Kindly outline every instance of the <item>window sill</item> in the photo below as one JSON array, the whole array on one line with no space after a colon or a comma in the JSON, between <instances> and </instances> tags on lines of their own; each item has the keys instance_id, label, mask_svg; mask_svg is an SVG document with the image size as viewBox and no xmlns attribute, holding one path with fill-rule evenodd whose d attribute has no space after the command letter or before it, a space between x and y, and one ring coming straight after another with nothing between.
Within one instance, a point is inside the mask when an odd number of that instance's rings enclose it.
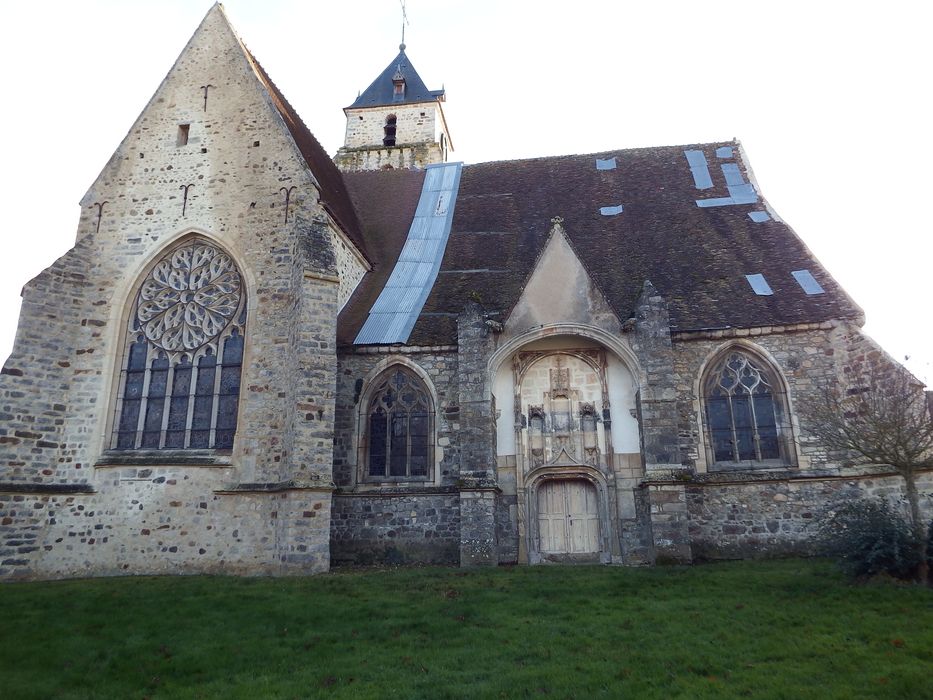
<instances>
[{"instance_id":1,"label":"window sill","mask_svg":"<svg viewBox=\"0 0 933 700\"><path fill-rule=\"evenodd\" d=\"M386 478L370 477L366 477L358 483L362 486L364 485L376 487L391 487L411 485L418 486L432 485L434 482L432 478L426 476L422 477L392 477Z\"/></svg>"},{"instance_id":2,"label":"window sill","mask_svg":"<svg viewBox=\"0 0 933 700\"><path fill-rule=\"evenodd\" d=\"M772 471L778 471L797 470L797 464L789 464L778 461L762 461L764 462L718 463L713 464L708 467L708 473L720 473Z\"/></svg>"},{"instance_id":3,"label":"window sill","mask_svg":"<svg viewBox=\"0 0 933 700\"><path fill-rule=\"evenodd\" d=\"M382 497L424 495L441 495L458 493L458 489L453 486L439 486L429 482L401 483L361 483L354 487L339 487L333 493L338 496L373 497Z\"/></svg>"},{"instance_id":4,"label":"window sill","mask_svg":"<svg viewBox=\"0 0 933 700\"><path fill-rule=\"evenodd\" d=\"M228 450L109 450L104 452L94 465L95 468L100 468L130 466L181 466L225 468L232 466L232 453Z\"/></svg>"}]
</instances>

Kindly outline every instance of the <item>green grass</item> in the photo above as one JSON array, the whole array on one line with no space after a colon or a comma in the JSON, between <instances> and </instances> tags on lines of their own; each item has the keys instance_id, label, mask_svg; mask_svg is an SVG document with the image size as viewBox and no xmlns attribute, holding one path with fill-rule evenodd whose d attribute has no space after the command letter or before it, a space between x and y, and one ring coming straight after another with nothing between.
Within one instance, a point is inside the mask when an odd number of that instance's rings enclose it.
<instances>
[{"instance_id":1,"label":"green grass","mask_svg":"<svg viewBox=\"0 0 933 700\"><path fill-rule=\"evenodd\" d=\"M302 579L168 578L124 578L0 585L4 613L0 621L0 698L306 698L589 697L664 698L933 698L933 590L885 583L855 586L842 579L830 562L788 560L645 569L597 567L527 567L477 571L437 568L335 573Z\"/></svg>"}]
</instances>

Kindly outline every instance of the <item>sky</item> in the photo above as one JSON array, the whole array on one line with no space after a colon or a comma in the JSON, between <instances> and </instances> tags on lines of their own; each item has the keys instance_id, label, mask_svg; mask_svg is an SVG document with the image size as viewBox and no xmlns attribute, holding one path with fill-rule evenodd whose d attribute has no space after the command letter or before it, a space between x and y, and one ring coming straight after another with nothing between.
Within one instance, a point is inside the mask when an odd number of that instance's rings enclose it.
<instances>
[{"instance_id":1,"label":"sky","mask_svg":"<svg viewBox=\"0 0 933 700\"><path fill-rule=\"evenodd\" d=\"M406 53L430 89L447 89L446 115L457 160L465 163L740 139L765 198L867 314L866 332L928 384L933 384L933 332L930 276L933 266L933 219L928 212L933 154L929 72L933 61L933 3L899 1L665 2L407 0ZM8 56L0 130L2 137L3 248L0 257L0 360L12 349L22 286L73 245L81 199L175 61L211 4L189 0L102 0L22 2L0 4L0 42ZM398 0L230 0L223 5L235 29L331 155L343 142L345 119L342 112L397 54L402 22Z\"/></svg>"}]
</instances>

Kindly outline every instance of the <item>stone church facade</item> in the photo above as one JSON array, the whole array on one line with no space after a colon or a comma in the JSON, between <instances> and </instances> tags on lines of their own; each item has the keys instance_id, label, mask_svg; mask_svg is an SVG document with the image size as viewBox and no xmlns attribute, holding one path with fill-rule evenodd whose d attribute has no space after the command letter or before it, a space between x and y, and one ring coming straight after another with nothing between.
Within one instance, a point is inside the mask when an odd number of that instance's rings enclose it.
<instances>
[{"instance_id":1,"label":"stone church facade","mask_svg":"<svg viewBox=\"0 0 933 700\"><path fill-rule=\"evenodd\" d=\"M731 142L467 165L454 162L442 90L429 90L411 65L404 48L348 109L345 146L331 160L215 4L83 200L75 246L25 287L16 344L0 375L0 579L155 573L308 574L339 564L426 562L471 565L558 562L648 563L809 552L816 520L840 501L877 494L898 497L901 482L885 468L849 468L808 431L803 411L830 387L850 385L865 365L892 362L861 330L863 314L760 195L740 144Z\"/></svg>"}]
</instances>

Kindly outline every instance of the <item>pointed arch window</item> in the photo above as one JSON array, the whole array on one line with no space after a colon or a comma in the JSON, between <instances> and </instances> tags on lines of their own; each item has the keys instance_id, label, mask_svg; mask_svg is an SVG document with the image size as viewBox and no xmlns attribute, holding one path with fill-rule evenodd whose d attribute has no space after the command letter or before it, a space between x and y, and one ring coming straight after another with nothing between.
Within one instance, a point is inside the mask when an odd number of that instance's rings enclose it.
<instances>
[{"instance_id":1,"label":"pointed arch window","mask_svg":"<svg viewBox=\"0 0 933 700\"><path fill-rule=\"evenodd\" d=\"M366 477L370 480L430 480L434 456L434 412L430 395L423 381L406 368L397 366L390 369L378 378L365 417L367 427L368 447L366 458Z\"/></svg>"},{"instance_id":2,"label":"pointed arch window","mask_svg":"<svg viewBox=\"0 0 933 700\"><path fill-rule=\"evenodd\" d=\"M246 317L246 296L241 274L230 256L207 240L191 239L165 253L146 274L136 291L126 333L125 347L109 448L120 451L137 450L232 449L237 422Z\"/></svg>"},{"instance_id":3,"label":"pointed arch window","mask_svg":"<svg viewBox=\"0 0 933 700\"><path fill-rule=\"evenodd\" d=\"M734 350L727 353L713 365L704 382L704 396L710 464L716 469L735 469L761 467L789 466L795 463L786 400L776 373L765 362L746 352Z\"/></svg>"},{"instance_id":4,"label":"pointed arch window","mask_svg":"<svg viewBox=\"0 0 933 700\"><path fill-rule=\"evenodd\" d=\"M395 114L391 114L386 117L384 127L384 137L383 142L385 146L395 146L396 142L396 138L397 118Z\"/></svg>"}]
</instances>

